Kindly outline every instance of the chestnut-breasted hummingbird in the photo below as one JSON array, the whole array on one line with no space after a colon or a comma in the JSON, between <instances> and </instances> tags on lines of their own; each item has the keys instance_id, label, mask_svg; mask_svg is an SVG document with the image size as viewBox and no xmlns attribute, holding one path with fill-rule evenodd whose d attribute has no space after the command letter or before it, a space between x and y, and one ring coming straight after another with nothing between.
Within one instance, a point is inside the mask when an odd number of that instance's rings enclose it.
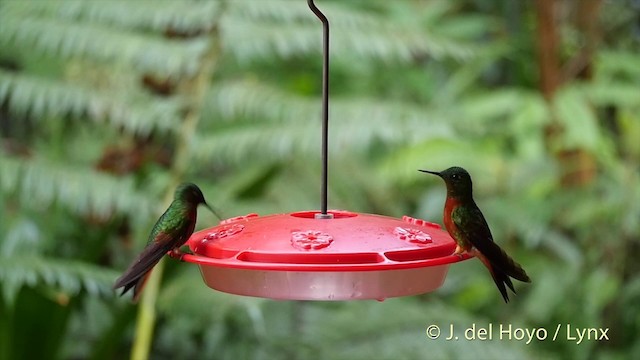
<instances>
[{"instance_id":1,"label":"chestnut-breasted hummingbird","mask_svg":"<svg viewBox=\"0 0 640 360\"><path fill-rule=\"evenodd\" d=\"M115 283L114 290L124 286L121 296L133 287L134 291L133 300L137 300L146 281L153 268L168 251L178 252L180 247L189 239L195 228L197 217L197 208L199 204L203 204L219 218L218 214L207 204L199 187L192 183L183 183L175 189L174 199L168 208L155 224L149 236L147 245L142 252Z\"/></svg>"},{"instance_id":2,"label":"chestnut-breasted hummingbird","mask_svg":"<svg viewBox=\"0 0 640 360\"><path fill-rule=\"evenodd\" d=\"M505 284L515 293L510 277L525 282L532 282L522 267L510 257L494 241L488 225L482 213L474 201L472 194L472 181L468 172L460 167L451 167L443 171L439 172L424 170L419 171L436 175L444 180L447 190L447 195L444 207L443 221L446 229L457 244L454 254L458 255L467 252L479 258L489 270L505 302L509 301L508 295Z\"/></svg>"}]
</instances>

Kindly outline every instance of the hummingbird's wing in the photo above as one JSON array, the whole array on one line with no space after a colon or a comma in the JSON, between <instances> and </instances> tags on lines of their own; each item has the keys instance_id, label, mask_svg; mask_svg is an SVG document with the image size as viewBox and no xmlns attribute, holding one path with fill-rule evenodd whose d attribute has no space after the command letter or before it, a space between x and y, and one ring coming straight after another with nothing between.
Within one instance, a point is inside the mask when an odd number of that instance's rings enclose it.
<instances>
[{"instance_id":1,"label":"hummingbird's wing","mask_svg":"<svg viewBox=\"0 0 640 360\"><path fill-rule=\"evenodd\" d=\"M483 254L490 263L502 271L507 275L524 282L530 282L530 279L522 267L506 254L507 253L494 242L488 225L482 213L478 207L473 204L473 206L458 206L452 213L452 219L458 230L479 252ZM509 286L510 281L505 283Z\"/></svg>"},{"instance_id":2,"label":"hummingbird's wing","mask_svg":"<svg viewBox=\"0 0 640 360\"><path fill-rule=\"evenodd\" d=\"M157 241L149 243L136 259L116 282L113 289L124 287L123 294L136 285L159 261L168 251L172 250L174 246L174 242L171 241L173 234L158 233L156 237Z\"/></svg>"},{"instance_id":3,"label":"hummingbird's wing","mask_svg":"<svg viewBox=\"0 0 640 360\"><path fill-rule=\"evenodd\" d=\"M147 245L142 252L119 279L115 282L114 289L124 287L122 294L126 293L129 289L134 288L134 300L137 298L146 280L148 275L153 268L167 252L183 245L194 230L196 217L195 206L192 211L181 202L175 199L170 206L155 224L149 236Z\"/></svg>"}]
</instances>

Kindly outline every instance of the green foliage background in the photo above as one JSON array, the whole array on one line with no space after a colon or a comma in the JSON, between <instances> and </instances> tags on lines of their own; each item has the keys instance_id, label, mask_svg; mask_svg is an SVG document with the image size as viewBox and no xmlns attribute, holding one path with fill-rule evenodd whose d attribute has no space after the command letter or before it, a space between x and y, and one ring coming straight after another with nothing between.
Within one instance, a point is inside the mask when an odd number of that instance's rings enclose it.
<instances>
[{"instance_id":1,"label":"green foliage background","mask_svg":"<svg viewBox=\"0 0 640 360\"><path fill-rule=\"evenodd\" d=\"M560 54L564 60L592 45L591 78L568 77L550 100L539 92L534 2L464 0L448 1L318 1L331 23L330 207L395 216L409 215L440 222L444 192L441 181L417 173L418 168L440 169L457 164L474 174L476 196L498 242L524 266L533 279L532 285L517 284L518 295L506 306L480 262L471 260L451 267L445 286L436 292L410 298L336 303L275 301L216 293L204 286L195 266L168 260L156 305L158 313L151 353L153 359L347 359L550 358L607 359L640 358L640 280L636 258L640 255L640 66L634 1L607 2L600 8L601 41L590 45L572 23L569 4L559 22ZM143 246L151 226L166 205L177 181L190 180L201 186L208 200L227 217L251 213L268 214L318 208L319 196L321 26L302 0L236 1L0 1L0 359L118 359L128 356L135 335L136 307L110 290L114 280ZM546 329L551 335L558 324L592 328L609 327L609 341L514 341L431 341L424 333L430 323L446 328L453 323L459 329L497 324ZM588 153L590 178L577 186L567 186L562 179L579 177L580 163L562 162L556 154L563 149ZM216 224L212 214L200 213L198 229ZM553 123L564 130L550 142L547 130Z\"/></svg>"}]
</instances>

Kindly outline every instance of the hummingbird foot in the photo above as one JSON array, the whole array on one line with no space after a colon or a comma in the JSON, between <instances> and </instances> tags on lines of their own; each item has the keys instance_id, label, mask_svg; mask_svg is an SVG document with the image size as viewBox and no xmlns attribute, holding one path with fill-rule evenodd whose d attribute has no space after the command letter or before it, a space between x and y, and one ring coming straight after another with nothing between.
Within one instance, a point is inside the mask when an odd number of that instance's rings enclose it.
<instances>
[{"instance_id":1,"label":"hummingbird foot","mask_svg":"<svg viewBox=\"0 0 640 360\"><path fill-rule=\"evenodd\" d=\"M169 256L178 260L182 262L184 257L185 253L180 250L179 248L174 248L176 249L172 249L169 253Z\"/></svg>"},{"instance_id":2,"label":"hummingbird foot","mask_svg":"<svg viewBox=\"0 0 640 360\"><path fill-rule=\"evenodd\" d=\"M461 259L466 251L464 248L457 244L456 247L455 251L454 251L453 255L457 255Z\"/></svg>"}]
</instances>

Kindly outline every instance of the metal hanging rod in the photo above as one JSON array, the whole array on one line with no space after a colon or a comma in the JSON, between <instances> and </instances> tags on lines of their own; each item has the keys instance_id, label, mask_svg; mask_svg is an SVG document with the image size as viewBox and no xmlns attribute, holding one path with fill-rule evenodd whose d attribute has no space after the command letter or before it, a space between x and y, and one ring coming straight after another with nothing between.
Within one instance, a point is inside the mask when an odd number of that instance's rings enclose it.
<instances>
[{"instance_id":1,"label":"metal hanging rod","mask_svg":"<svg viewBox=\"0 0 640 360\"><path fill-rule=\"evenodd\" d=\"M326 17L315 5L313 0L308 0L308 5L312 12L319 18L323 25L323 60L322 83L322 167L321 190L321 213L317 214L316 218L333 218L332 214L327 214L328 193L327 195L328 185L328 128L329 122L328 115L329 109L328 105L329 101L329 23Z\"/></svg>"}]
</instances>

